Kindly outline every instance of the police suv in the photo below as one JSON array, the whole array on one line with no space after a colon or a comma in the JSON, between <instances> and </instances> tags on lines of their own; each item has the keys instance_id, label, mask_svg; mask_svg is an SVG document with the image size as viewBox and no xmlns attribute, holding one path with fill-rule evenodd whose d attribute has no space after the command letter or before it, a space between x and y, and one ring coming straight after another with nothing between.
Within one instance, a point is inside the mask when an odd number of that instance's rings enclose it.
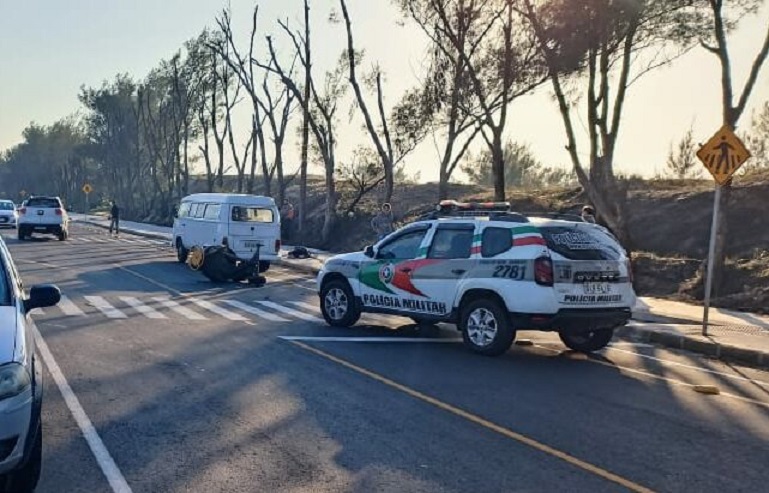
<instances>
[{"instance_id":1,"label":"police suv","mask_svg":"<svg viewBox=\"0 0 769 493\"><path fill-rule=\"evenodd\" d=\"M601 226L581 221L578 216L551 214L534 217L511 212L509 203L466 203L443 200L433 212L393 233L365 251L334 256L326 261L317 278L322 314L329 325L343 327L354 326L363 311L409 316L417 323L447 322L456 324L466 345L474 351L486 355L498 355L508 351L518 330L557 331L566 346L576 351L591 352L605 347L611 340L614 329L628 323L635 300L629 260L625 251L612 234Z\"/></svg>"}]
</instances>

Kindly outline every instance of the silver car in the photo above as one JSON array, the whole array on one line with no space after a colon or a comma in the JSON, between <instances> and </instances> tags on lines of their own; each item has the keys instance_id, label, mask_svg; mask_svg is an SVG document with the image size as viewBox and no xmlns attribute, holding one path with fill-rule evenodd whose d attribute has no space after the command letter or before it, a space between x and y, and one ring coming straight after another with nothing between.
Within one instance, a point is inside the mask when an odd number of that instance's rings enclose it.
<instances>
[{"instance_id":1,"label":"silver car","mask_svg":"<svg viewBox=\"0 0 769 493\"><path fill-rule=\"evenodd\" d=\"M23 288L21 279L15 268L5 244L0 237L0 491L15 492L33 492L40 476L42 455L42 429L41 416L42 394L42 361L37 357L35 341L35 325L30 315L31 310L56 305L60 299L60 291L55 285L34 285L27 296Z\"/></svg>"},{"instance_id":2,"label":"silver car","mask_svg":"<svg viewBox=\"0 0 769 493\"><path fill-rule=\"evenodd\" d=\"M17 209L15 205L12 201L8 200L0 200L0 228L16 228L18 221L18 214Z\"/></svg>"}]
</instances>

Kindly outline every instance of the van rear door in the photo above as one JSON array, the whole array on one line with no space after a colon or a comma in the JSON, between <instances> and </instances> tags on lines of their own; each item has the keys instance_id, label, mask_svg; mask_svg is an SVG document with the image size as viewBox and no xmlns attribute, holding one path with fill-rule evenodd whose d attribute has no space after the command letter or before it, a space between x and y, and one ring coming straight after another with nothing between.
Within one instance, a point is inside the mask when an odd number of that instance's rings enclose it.
<instances>
[{"instance_id":1,"label":"van rear door","mask_svg":"<svg viewBox=\"0 0 769 493\"><path fill-rule=\"evenodd\" d=\"M232 205L229 214L228 242L230 247L239 258L246 259L251 258L257 250L257 246L260 245L260 258L268 260L276 258L280 247L280 226L278 213L275 207L254 205Z\"/></svg>"},{"instance_id":2,"label":"van rear door","mask_svg":"<svg viewBox=\"0 0 769 493\"><path fill-rule=\"evenodd\" d=\"M624 250L613 236L602 228L589 224L574 223L561 225L551 225L539 227L551 253L553 264L554 283L559 303L565 306L591 308L626 306L631 305L635 302L629 275L629 268Z\"/></svg>"}]
</instances>

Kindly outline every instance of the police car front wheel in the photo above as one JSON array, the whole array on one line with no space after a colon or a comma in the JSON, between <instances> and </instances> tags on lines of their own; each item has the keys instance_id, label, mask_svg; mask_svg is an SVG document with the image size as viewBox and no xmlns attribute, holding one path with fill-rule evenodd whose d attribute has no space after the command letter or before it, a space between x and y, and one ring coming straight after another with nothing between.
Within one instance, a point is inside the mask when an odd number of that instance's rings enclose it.
<instances>
[{"instance_id":1,"label":"police car front wheel","mask_svg":"<svg viewBox=\"0 0 769 493\"><path fill-rule=\"evenodd\" d=\"M349 327L355 324L360 317L361 312L355 300L354 295L349 285L346 281L336 279L330 281L323 286L320 297L321 311L325 320L329 325L337 327Z\"/></svg>"},{"instance_id":2,"label":"police car front wheel","mask_svg":"<svg viewBox=\"0 0 769 493\"><path fill-rule=\"evenodd\" d=\"M495 300L479 299L466 304L461 313L460 326L463 336L464 343L476 353L491 356L496 356L505 353L511 346L515 337L515 330L511 325L506 311Z\"/></svg>"}]
</instances>

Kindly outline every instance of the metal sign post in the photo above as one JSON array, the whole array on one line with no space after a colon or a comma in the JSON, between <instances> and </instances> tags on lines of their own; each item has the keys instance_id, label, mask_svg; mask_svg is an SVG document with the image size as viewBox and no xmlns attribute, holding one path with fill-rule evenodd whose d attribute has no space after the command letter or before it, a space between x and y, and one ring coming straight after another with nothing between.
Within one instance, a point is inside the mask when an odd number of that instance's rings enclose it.
<instances>
[{"instance_id":1,"label":"metal sign post","mask_svg":"<svg viewBox=\"0 0 769 493\"><path fill-rule=\"evenodd\" d=\"M90 194L93 190L92 186L88 183L85 183L82 188L83 193L84 191L86 202L86 208L85 212L86 220L87 221L89 217L90 207L89 198Z\"/></svg>"},{"instance_id":2,"label":"metal sign post","mask_svg":"<svg viewBox=\"0 0 769 493\"><path fill-rule=\"evenodd\" d=\"M706 168L712 175L716 183L709 249L707 261L707 273L704 297L704 305L702 335L707 337L715 258L715 247L719 224L719 215L721 203L722 186L729 182L734 174L751 156L750 152L746 149L743 143L734 133L733 129L729 125L725 125L715 133L712 138L697 151L697 156Z\"/></svg>"},{"instance_id":3,"label":"metal sign post","mask_svg":"<svg viewBox=\"0 0 769 493\"><path fill-rule=\"evenodd\" d=\"M722 186L716 183L715 191L714 204L707 264L706 283L704 297L704 307L702 335L707 336L709 316L710 301L712 290L712 282L714 267L715 246L718 228Z\"/></svg>"}]
</instances>

